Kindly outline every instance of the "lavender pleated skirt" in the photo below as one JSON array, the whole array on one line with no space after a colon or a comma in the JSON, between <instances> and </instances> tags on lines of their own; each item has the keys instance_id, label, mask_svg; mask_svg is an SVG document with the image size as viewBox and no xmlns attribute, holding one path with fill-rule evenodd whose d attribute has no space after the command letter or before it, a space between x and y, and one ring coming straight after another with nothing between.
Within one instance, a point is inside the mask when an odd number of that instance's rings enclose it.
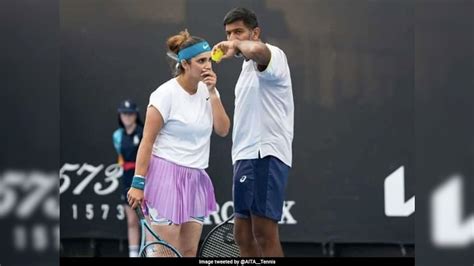
<instances>
[{"instance_id":1,"label":"lavender pleated skirt","mask_svg":"<svg viewBox=\"0 0 474 266\"><path fill-rule=\"evenodd\" d=\"M214 189L210 178L205 170L181 166L156 156L152 155L146 179L146 183L144 192L145 206L144 213L148 214L147 208L151 208L157 211L160 218L164 218L169 220L174 224L181 224L191 220L194 217L200 217L209 215L217 210L217 206L215 198Z\"/></svg>"}]
</instances>

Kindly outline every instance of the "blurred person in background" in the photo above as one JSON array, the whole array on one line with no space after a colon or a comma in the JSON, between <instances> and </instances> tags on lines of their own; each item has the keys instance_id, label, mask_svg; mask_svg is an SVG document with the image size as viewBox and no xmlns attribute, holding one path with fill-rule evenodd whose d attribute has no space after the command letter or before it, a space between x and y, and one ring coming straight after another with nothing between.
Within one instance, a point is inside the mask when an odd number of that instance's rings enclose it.
<instances>
[{"instance_id":1,"label":"blurred person in background","mask_svg":"<svg viewBox=\"0 0 474 266\"><path fill-rule=\"evenodd\" d=\"M117 110L118 114L118 121L119 127L113 134L113 143L118 156L118 163L123 167L122 184L122 199L126 201L128 191L131 186L135 170L135 163L139 145L143 135L143 124L140 118L138 106L133 101L129 100L123 100L120 104ZM138 253L140 237L139 228L139 223L137 215L133 209L125 203L125 208L127 220L128 232L129 254L130 257L137 257Z\"/></svg>"}]
</instances>

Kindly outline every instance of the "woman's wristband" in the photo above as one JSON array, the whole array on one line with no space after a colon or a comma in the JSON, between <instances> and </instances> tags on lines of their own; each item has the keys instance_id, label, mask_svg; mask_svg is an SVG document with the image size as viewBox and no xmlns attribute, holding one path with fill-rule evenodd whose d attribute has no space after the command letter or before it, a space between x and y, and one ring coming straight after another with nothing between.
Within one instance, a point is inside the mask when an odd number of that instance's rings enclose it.
<instances>
[{"instance_id":1,"label":"woman's wristband","mask_svg":"<svg viewBox=\"0 0 474 266\"><path fill-rule=\"evenodd\" d=\"M132 182L131 187L141 190L144 190L145 182L145 177L139 175L135 175L133 178Z\"/></svg>"}]
</instances>

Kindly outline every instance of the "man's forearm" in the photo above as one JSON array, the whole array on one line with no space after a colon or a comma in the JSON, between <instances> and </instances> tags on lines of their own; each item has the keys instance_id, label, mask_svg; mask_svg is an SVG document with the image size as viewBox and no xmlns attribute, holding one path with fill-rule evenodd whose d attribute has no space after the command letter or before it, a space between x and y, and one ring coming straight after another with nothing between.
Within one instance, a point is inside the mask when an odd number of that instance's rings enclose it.
<instances>
[{"instance_id":1,"label":"man's forearm","mask_svg":"<svg viewBox=\"0 0 474 266\"><path fill-rule=\"evenodd\" d=\"M245 58L250 59L256 62L258 65L267 66L269 62L271 57L271 53L267 46L264 43L255 41L241 41L235 40L234 43L235 43L235 47L242 53Z\"/></svg>"}]
</instances>

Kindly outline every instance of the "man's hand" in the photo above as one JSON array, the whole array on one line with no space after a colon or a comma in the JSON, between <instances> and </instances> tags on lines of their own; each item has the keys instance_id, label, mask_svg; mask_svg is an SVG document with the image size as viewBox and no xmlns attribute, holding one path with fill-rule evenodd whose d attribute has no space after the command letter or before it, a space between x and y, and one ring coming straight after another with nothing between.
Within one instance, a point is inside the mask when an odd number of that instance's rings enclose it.
<instances>
[{"instance_id":1,"label":"man's hand","mask_svg":"<svg viewBox=\"0 0 474 266\"><path fill-rule=\"evenodd\" d=\"M224 54L219 61L216 62L218 63L224 59L232 58L232 57L240 53L239 49L237 47L237 40L232 40L234 41L224 41L220 42L213 47L212 52L213 53L214 53L216 49L221 49Z\"/></svg>"}]
</instances>

